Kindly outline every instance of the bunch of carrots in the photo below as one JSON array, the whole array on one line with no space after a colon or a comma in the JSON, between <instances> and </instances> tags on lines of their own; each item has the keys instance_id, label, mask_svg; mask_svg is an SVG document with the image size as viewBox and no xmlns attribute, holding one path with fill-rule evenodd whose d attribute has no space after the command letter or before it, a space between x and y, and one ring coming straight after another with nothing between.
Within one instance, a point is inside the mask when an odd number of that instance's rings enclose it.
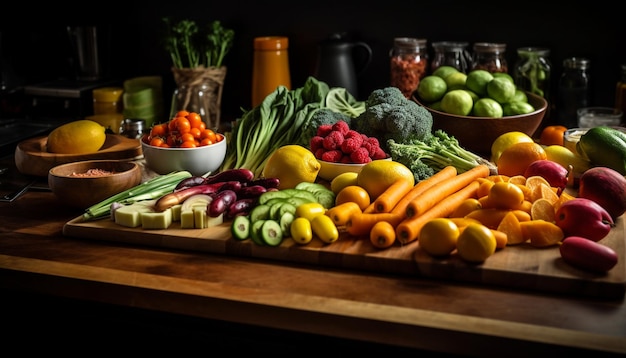
<instances>
[{"instance_id":1,"label":"bunch of carrots","mask_svg":"<svg viewBox=\"0 0 626 358\"><path fill-rule=\"evenodd\" d=\"M452 166L446 167L430 177L415 184L405 180L399 180L390 186L367 207L362 211L350 205L339 205L330 209L328 213L336 224L345 226L347 232L353 236L363 236L368 234L373 245L378 248L388 248L397 240L403 245L417 240L421 229L429 220L441 217L447 217L465 200L476 196L477 190L480 185L477 179L489 177L490 173L489 167L485 165L479 165L463 173L457 173L457 169Z\"/></svg>"}]
</instances>

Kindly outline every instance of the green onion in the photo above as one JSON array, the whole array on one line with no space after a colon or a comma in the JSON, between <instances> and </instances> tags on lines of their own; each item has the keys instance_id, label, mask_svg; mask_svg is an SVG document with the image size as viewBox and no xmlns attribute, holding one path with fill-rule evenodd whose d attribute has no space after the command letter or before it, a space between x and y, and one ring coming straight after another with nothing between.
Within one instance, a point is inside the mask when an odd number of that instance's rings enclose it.
<instances>
[{"instance_id":1,"label":"green onion","mask_svg":"<svg viewBox=\"0 0 626 358\"><path fill-rule=\"evenodd\" d=\"M193 175L187 171L177 171L164 175L158 176L127 190L110 197L86 209L83 215L83 220L87 221L105 218L110 216L110 212L111 204L118 203L125 205L131 204L135 202L146 200L157 199L164 195L172 192L180 181Z\"/></svg>"}]
</instances>

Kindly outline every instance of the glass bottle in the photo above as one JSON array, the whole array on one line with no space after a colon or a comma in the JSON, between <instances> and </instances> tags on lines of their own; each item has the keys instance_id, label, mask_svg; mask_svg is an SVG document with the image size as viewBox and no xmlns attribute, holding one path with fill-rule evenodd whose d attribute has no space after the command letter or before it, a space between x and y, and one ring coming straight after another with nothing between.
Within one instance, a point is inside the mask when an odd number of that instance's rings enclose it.
<instances>
[{"instance_id":1,"label":"glass bottle","mask_svg":"<svg viewBox=\"0 0 626 358\"><path fill-rule=\"evenodd\" d=\"M590 61L585 58L570 57L563 61L563 72L559 80L557 108L558 116L558 123L568 128L573 128L577 127L577 109L590 106L590 78L588 72L590 65Z\"/></svg>"},{"instance_id":2,"label":"glass bottle","mask_svg":"<svg viewBox=\"0 0 626 358\"><path fill-rule=\"evenodd\" d=\"M517 86L521 89L545 98L549 99L550 89L551 64L548 58L550 52L547 48L526 47L517 49L518 59L515 65L513 77Z\"/></svg>"},{"instance_id":3,"label":"glass bottle","mask_svg":"<svg viewBox=\"0 0 626 358\"><path fill-rule=\"evenodd\" d=\"M615 102L615 108L620 109L622 113L626 113L626 64L622 64L621 67L620 78L616 85Z\"/></svg>"},{"instance_id":4,"label":"glass bottle","mask_svg":"<svg viewBox=\"0 0 626 358\"><path fill-rule=\"evenodd\" d=\"M411 98L416 90L420 81L426 74L428 60L427 47L427 39L422 39L402 37L403 38L395 38L390 54L390 85L399 88L406 98Z\"/></svg>"},{"instance_id":5,"label":"glass bottle","mask_svg":"<svg viewBox=\"0 0 626 358\"><path fill-rule=\"evenodd\" d=\"M473 48L474 54L473 52L472 70L477 69L485 70L492 73L499 72L508 73L508 64L506 58L505 59L506 44L502 43L493 43L482 42L474 44Z\"/></svg>"},{"instance_id":6,"label":"glass bottle","mask_svg":"<svg viewBox=\"0 0 626 358\"><path fill-rule=\"evenodd\" d=\"M287 37L273 36L266 36L254 38L253 72L252 85L252 106L255 107L261 104L266 97L277 89L278 86L283 86L290 90L291 88L291 81L288 56L288 48L289 42Z\"/></svg>"},{"instance_id":7,"label":"glass bottle","mask_svg":"<svg viewBox=\"0 0 626 358\"><path fill-rule=\"evenodd\" d=\"M431 72L434 72L440 66L444 65L453 67L466 74L469 71L472 64L471 54L466 50L469 45L467 42L452 42L444 41L442 42L436 42L432 44L434 51L434 56L430 68Z\"/></svg>"}]
</instances>

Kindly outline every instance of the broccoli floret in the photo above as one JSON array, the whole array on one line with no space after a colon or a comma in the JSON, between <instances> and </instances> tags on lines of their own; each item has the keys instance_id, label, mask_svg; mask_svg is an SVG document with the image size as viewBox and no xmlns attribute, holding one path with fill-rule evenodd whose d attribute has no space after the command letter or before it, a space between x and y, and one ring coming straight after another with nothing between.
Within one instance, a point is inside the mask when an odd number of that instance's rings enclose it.
<instances>
[{"instance_id":1,"label":"broccoli floret","mask_svg":"<svg viewBox=\"0 0 626 358\"><path fill-rule=\"evenodd\" d=\"M373 91L366 101L366 107L365 112L352 120L352 128L366 135L377 137L380 141L385 151L389 151L386 144L389 139L402 143L414 140L425 140L432 135L433 123L433 119L431 114L427 109L413 101L405 98L398 88L394 87L389 87Z\"/></svg>"},{"instance_id":2,"label":"broccoli floret","mask_svg":"<svg viewBox=\"0 0 626 358\"><path fill-rule=\"evenodd\" d=\"M441 130L436 130L433 134L423 141L415 139L409 142L399 142L393 139L388 140L387 145L392 159L403 164L413 171L416 181L426 179L447 166L453 166L457 169L458 173L462 173L481 164L489 165L491 171L495 173L495 166L490 162L478 155L461 147L457 139ZM429 171L425 166L433 170Z\"/></svg>"},{"instance_id":3,"label":"broccoli floret","mask_svg":"<svg viewBox=\"0 0 626 358\"><path fill-rule=\"evenodd\" d=\"M312 112L302 126L299 139L296 143L308 148L312 137L316 135L318 127L325 124L334 124L339 121L342 120L350 125L352 118L346 114L340 113L326 107L322 107Z\"/></svg>"}]
</instances>

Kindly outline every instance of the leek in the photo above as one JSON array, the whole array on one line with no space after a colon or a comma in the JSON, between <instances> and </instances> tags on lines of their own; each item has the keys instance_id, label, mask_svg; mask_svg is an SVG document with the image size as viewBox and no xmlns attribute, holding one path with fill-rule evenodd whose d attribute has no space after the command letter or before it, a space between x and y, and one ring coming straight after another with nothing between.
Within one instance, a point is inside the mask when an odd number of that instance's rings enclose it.
<instances>
[{"instance_id":1,"label":"leek","mask_svg":"<svg viewBox=\"0 0 626 358\"><path fill-rule=\"evenodd\" d=\"M111 216L111 204L116 203L124 205L128 205L140 201L155 199L172 192L181 180L191 177L191 173L187 171L177 171L164 175L157 176L141 184L112 196L86 209L83 215L83 221L89 221L102 219Z\"/></svg>"}]
</instances>

